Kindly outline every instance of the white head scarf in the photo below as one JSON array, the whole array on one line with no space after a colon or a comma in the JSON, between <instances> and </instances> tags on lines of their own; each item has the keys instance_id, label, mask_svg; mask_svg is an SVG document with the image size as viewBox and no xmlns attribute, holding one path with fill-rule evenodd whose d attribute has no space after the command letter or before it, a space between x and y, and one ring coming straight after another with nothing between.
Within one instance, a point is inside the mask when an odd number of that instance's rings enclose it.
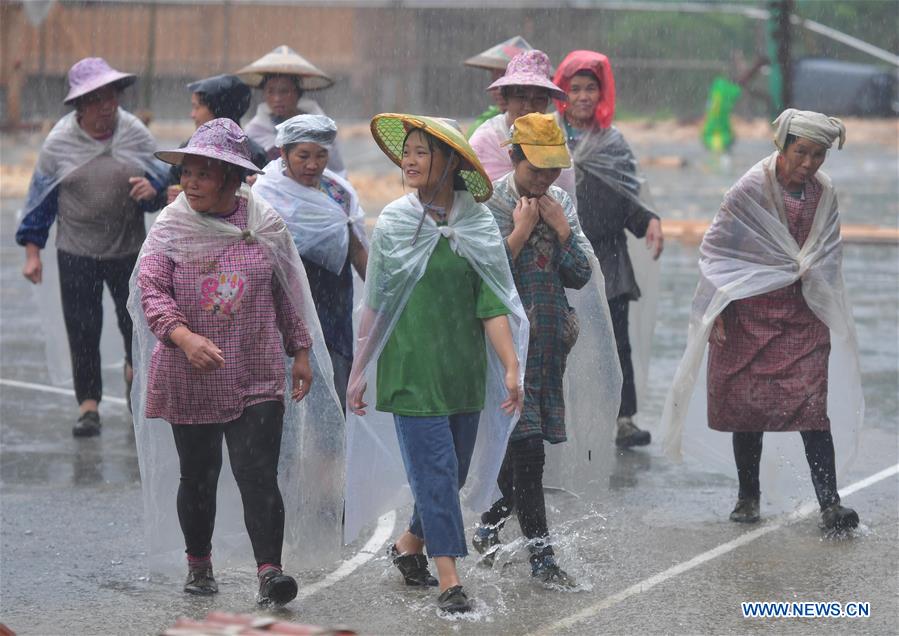
<instances>
[{"instance_id":1,"label":"white head scarf","mask_svg":"<svg viewBox=\"0 0 899 636\"><path fill-rule=\"evenodd\" d=\"M315 114L301 114L293 117L276 126L277 132L275 142L276 147L281 148L287 145L299 143L315 143L327 150L331 150L337 135L337 128L335 122L325 115Z\"/></svg>"},{"instance_id":2,"label":"white head scarf","mask_svg":"<svg viewBox=\"0 0 899 636\"><path fill-rule=\"evenodd\" d=\"M830 148L835 140L839 138L838 150L842 148L845 142L845 127L840 119L812 111L803 111L791 108L784 111L772 122L776 128L774 141L777 148L782 151L785 147L786 137L790 134L810 140Z\"/></svg>"}]
</instances>

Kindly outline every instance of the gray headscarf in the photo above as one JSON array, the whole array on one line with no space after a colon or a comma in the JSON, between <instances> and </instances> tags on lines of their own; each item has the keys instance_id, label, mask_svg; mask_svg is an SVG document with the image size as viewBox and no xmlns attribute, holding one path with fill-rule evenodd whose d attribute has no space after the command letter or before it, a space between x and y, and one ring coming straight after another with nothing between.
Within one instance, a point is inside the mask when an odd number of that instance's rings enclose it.
<instances>
[{"instance_id":1,"label":"gray headscarf","mask_svg":"<svg viewBox=\"0 0 899 636\"><path fill-rule=\"evenodd\" d=\"M772 122L776 128L774 140L776 146L782 153L784 149L787 135L790 134L810 140L830 148L835 140L839 139L838 149L841 149L845 142L846 129L844 125L840 119L812 111L804 111L790 108L784 111Z\"/></svg>"}]
</instances>

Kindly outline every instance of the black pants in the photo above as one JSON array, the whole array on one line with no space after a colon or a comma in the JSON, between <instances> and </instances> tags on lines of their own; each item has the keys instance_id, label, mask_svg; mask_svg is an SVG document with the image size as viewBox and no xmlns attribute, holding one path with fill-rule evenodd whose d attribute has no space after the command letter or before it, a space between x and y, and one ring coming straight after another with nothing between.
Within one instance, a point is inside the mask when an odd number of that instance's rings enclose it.
<instances>
[{"instance_id":1,"label":"black pants","mask_svg":"<svg viewBox=\"0 0 899 636\"><path fill-rule=\"evenodd\" d=\"M818 501L822 509L840 501L837 489L833 438L829 431L801 431L806 456L811 472L812 481ZM762 450L763 432L734 432L733 437L733 446L739 481L739 498L751 498L760 496L759 468Z\"/></svg>"},{"instance_id":2,"label":"black pants","mask_svg":"<svg viewBox=\"0 0 899 636\"><path fill-rule=\"evenodd\" d=\"M503 497L492 505L490 510L481 515L482 524L501 527L514 510L517 514L522 533L529 540L536 539L535 548L543 548L542 554L553 554L552 547L544 545L548 532L543 485L543 472L545 461L544 439L536 436L510 442L498 477L498 484Z\"/></svg>"},{"instance_id":3,"label":"black pants","mask_svg":"<svg viewBox=\"0 0 899 636\"><path fill-rule=\"evenodd\" d=\"M630 417L637 413L637 403L634 379L634 372L631 357L631 348L629 338L629 308L630 300L625 296L619 296L608 301L610 313L622 374L621 402L619 412L619 417Z\"/></svg>"},{"instance_id":4,"label":"black pants","mask_svg":"<svg viewBox=\"0 0 899 636\"><path fill-rule=\"evenodd\" d=\"M205 557L211 553L211 542L215 523L217 483L222 464L222 438L226 440L233 474L241 494L245 522L257 564L271 563L280 565L284 527L284 507L277 481L278 461L280 452L284 409L282 402L270 401L247 407L239 419L223 424L171 425L179 458L181 475L177 498L177 509L188 556Z\"/></svg>"},{"instance_id":5,"label":"black pants","mask_svg":"<svg viewBox=\"0 0 899 636\"><path fill-rule=\"evenodd\" d=\"M103 260L71 254L58 250L58 266L63 313L69 344L76 397L79 404L87 400L100 400L102 396L100 342L103 318L102 294L105 281L114 301L119 330L123 337L127 363L131 365L133 324L127 309L127 301L129 294L129 280L137 259L137 254L121 258Z\"/></svg>"}]
</instances>

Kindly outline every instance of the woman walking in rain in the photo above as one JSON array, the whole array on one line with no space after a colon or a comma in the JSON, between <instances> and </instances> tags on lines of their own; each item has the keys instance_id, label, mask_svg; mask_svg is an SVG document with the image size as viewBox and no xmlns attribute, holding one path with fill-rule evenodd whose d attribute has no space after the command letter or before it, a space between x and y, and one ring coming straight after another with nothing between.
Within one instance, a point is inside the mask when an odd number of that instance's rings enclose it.
<instances>
[{"instance_id":1,"label":"woman walking in rain","mask_svg":"<svg viewBox=\"0 0 899 636\"><path fill-rule=\"evenodd\" d=\"M637 410L637 396L632 347L629 331L631 324L630 306L647 293L651 296L648 326L634 346L645 351L644 362L648 361L648 351L652 335L655 289L641 290L628 249L626 231L638 238L645 238L653 259L658 259L663 249L663 237L660 219L640 197L642 183L637 174L637 162L623 135L612 124L615 106L614 78L609 60L605 55L591 51L573 51L561 62L553 81L567 93L567 100L557 100L559 125L564 129L573 158L576 175L577 212L584 232L601 264L623 378L616 443L620 448L650 444L652 434L637 427L633 420Z\"/></svg>"},{"instance_id":2,"label":"woman walking in rain","mask_svg":"<svg viewBox=\"0 0 899 636\"><path fill-rule=\"evenodd\" d=\"M98 436L102 430L98 409L102 394L100 342L102 324L104 283L112 295L125 350L124 372L129 400L132 377L132 322L127 310L128 282L146 233L143 214L156 210L163 203L165 177L163 168L152 158L157 145L145 126L134 116L119 107L121 92L136 80L136 76L114 70L101 58L86 58L73 65L68 75L70 89L63 102L75 109L56 123L42 146L28 192L22 220L16 234L16 242L26 248L25 277L36 285L43 281L41 250L45 248L52 224L57 220L56 247L60 290L79 417L72 431L76 437Z\"/></svg>"},{"instance_id":3,"label":"woman walking in rain","mask_svg":"<svg viewBox=\"0 0 899 636\"><path fill-rule=\"evenodd\" d=\"M285 420L285 356L292 357L290 397L298 402L309 394L313 378L313 338L318 335L306 281L294 244L280 216L242 184L245 174L259 172L251 161L246 135L231 119L219 118L201 125L184 148L156 153L165 162L181 165L182 194L164 210L146 238L133 284L132 313L139 322L140 349L138 443L148 514L159 515L167 506L156 498L172 495L153 491L165 458L152 438L170 428L180 465L177 511L189 565L184 592L213 595L218 589L212 570L211 552L223 439L227 445L231 468L242 498L245 523L257 565L259 603L281 605L295 598L297 582L281 570L285 525L285 505L278 482L280 457L282 473L292 474L292 448L299 436L296 410ZM318 398L318 417L326 421L327 396ZM282 448L282 436L293 443ZM327 425L338 427L333 416ZM147 422L156 418L170 424Z\"/></svg>"},{"instance_id":4,"label":"woman walking in rain","mask_svg":"<svg viewBox=\"0 0 899 636\"><path fill-rule=\"evenodd\" d=\"M552 82L550 60L544 52L537 50L528 50L513 57L507 66L505 74L488 86L487 91L498 90L506 106L505 112L496 115L482 124L471 136L470 143L491 180L495 181L512 171L513 167L505 143L509 140L511 127L514 121L520 117L532 113L545 113L552 98L563 101L567 99L565 92ZM570 168L562 170L556 184L574 197L574 171Z\"/></svg>"},{"instance_id":5,"label":"woman walking in rain","mask_svg":"<svg viewBox=\"0 0 899 636\"><path fill-rule=\"evenodd\" d=\"M494 183L494 194L487 204L496 219L512 268L514 279L531 326L524 386L524 408L509 443L498 481L502 498L483 514L472 543L490 565L500 542L498 532L512 511L516 511L522 533L528 541L532 577L548 584L572 588L575 580L558 566L549 533L543 487L546 456L544 441L554 445L568 440L563 380L568 355L578 338L581 327L610 343L612 330L603 311L579 318L566 295L566 289L579 290L589 284L595 262L589 243L581 231L573 201L562 189L552 185L562 169L570 167L571 161L562 132L552 115L532 113L514 121L509 151L515 170ZM595 386L586 386L582 377L571 378L573 395L582 392L578 399L591 401L591 412L598 419L605 413L609 432L613 417L609 405L617 407L619 376L611 346L590 351L593 372L590 377ZM600 275L594 305L602 308L601 279ZM599 428L601 424L594 420L589 426Z\"/></svg>"},{"instance_id":6,"label":"woman walking in rain","mask_svg":"<svg viewBox=\"0 0 899 636\"><path fill-rule=\"evenodd\" d=\"M279 158L280 152L275 143L277 135L276 126L299 114L325 115L318 102L304 95L308 92L326 89L333 85L333 79L286 45L282 45L235 73L247 84L262 91L264 100L257 108L257 112L244 129L249 137L264 148L270 160ZM345 176L346 169L336 143L330 148L328 168L341 176Z\"/></svg>"},{"instance_id":7,"label":"woman walking in rain","mask_svg":"<svg viewBox=\"0 0 899 636\"><path fill-rule=\"evenodd\" d=\"M344 410L347 383L353 359L353 268L364 282L368 254L364 223L364 213L359 204L358 196L351 184L326 167L337 133L336 123L325 115L298 115L277 126L276 146L280 148L281 157L271 162L253 186L253 190L271 204L282 217L290 230L303 262L333 367L335 388Z\"/></svg>"},{"instance_id":8,"label":"woman walking in rain","mask_svg":"<svg viewBox=\"0 0 899 636\"><path fill-rule=\"evenodd\" d=\"M521 36L514 36L477 55L465 60L464 65L489 71L491 75L491 82L495 82L503 76L510 60L517 55L534 48ZM467 135L469 139L477 129L485 122L500 114L505 113L508 107L500 88L493 88L488 90L494 103L478 116L469 129Z\"/></svg>"},{"instance_id":9,"label":"woman walking in rain","mask_svg":"<svg viewBox=\"0 0 899 636\"><path fill-rule=\"evenodd\" d=\"M765 433L799 431L821 513L821 528L840 530L857 526L858 513L841 505L837 487L834 435L850 440L860 425L863 411L855 330L841 272L842 247L837 199L831 180L819 170L834 142L844 143L845 129L841 120L815 112L787 109L775 121L777 151L751 168L729 191L700 248L701 279L694 300L687 347L662 417L668 428L666 445L670 453L679 453L684 419L692 427L702 415L688 412L694 379L708 343L707 394L707 421L709 429L730 433L739 484L738 498L730 520L752 524L760 519L762 441ZM791 463L793 453L768 448L769 463ZM689 432L686 442L710 438L697 427ZM831 416L838 420L832 428Z\"/></svg>"},{"instance_id":10,"label":"woman walking in rain","mask_svg":"<svg viewBox=\"0 0 899 636\"><path fill-rule=\"evenodd\" d=\"M473 471L477 484L489 497L516 410L520 408L520 360L526 359L526 322L497 228L490 212L478 202L488 199L492 189L485 172L455 122L428 117L384 113L372 119L372 135L389 158L402 168L405 182L415 191L388 205L380 215L373 234L357 349L348 392L348 406L358 417L349 419L347 522L350 533L359 523L360 509L379 511L402 486L403 475L396 468L400 454L415 505L409 525L390 552L407 585L439 585L438 609L456 614L472 610L456 570L456 560L467 555L459 492L468 476L477 438L486 446ZM365 392L368 384L375 384L376 410L393 416L395 438L383 419L366 412ZM436 564L439 582L430 575L424 548ZM380 468L379 479L373 479L372 466Z\"/></svg>"}]
</instances>

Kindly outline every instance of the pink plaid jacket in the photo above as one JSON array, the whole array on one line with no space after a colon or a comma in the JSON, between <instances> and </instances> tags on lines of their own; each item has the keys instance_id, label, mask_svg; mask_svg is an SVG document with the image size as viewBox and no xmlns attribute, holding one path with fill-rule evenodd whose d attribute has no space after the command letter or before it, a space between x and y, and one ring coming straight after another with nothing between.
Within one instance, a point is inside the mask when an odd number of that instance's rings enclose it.
<instances>
[{"instance_id":1,"label":"pink plaid jacket","mask_svg":"<svg viewBox=\"0 0 899 636\"><path fill-rule=\"evenodd\" d=\"M200 424L229 422L238 418L247 406L267 401L283 401L285 390L285 352L291 356L298 350L311 347L312 341L305 324L283 291L262 246L240 241L203 261L177 263L163 254L154 254L141 258L137 282L142 292L142 305L150 328L158 340L152 355L147 385L146 418L163 418L172 424ZM181 350L169 340L172 331L182 325L212 341L223 351L225 367L210 372L194 369ZM247 201L241 197L238 209L225 219L243 230L247 227Z\"/></svg>"}]
</instances>

